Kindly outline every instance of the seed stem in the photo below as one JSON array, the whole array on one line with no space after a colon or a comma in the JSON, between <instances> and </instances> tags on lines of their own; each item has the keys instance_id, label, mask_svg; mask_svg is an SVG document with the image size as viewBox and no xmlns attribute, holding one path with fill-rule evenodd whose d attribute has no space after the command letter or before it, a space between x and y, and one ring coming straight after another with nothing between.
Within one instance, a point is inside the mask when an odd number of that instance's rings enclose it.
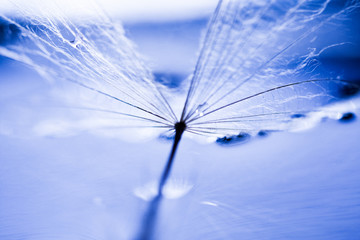
<instances>
[{"instance_id":1,"label":"seed stem","mask_svg":"<svg viewBox=\"0 0 360 240\"><path fill-rule=\"evenodd\" d=\"M171 151L165 167L163 171L159 182L157 195L152 199L142 220L141 228L139 234L135 239L138 240L149 240L156 239L154 231L156 226L157 218L162 198L163 198L162 191L169 177L174 160L177 149L182 136L186 128L186 123L181 121L176 123L174 127L175 129L175 136Z\"/></svg>"},{"instance_id":2,"label":"seed stem","mask_svg":"<svg viewBox=\"0 0 360 240\"><path fill-rule=\"evenodd\" d=\"M175 124L175 136L172 148L166 165L161 176L158 188L158 194L160 195L163 188L169 176L174 159L177 149L179 143L184 132L186 128L186 124L183 122L179 122Z\"/></svg>"}]
</instances>

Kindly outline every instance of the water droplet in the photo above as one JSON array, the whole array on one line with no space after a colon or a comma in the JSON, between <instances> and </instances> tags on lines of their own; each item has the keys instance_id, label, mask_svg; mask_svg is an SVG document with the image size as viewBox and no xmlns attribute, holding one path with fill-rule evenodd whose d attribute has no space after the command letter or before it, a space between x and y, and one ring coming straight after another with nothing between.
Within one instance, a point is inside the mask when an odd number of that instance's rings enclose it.
<instances>
[{"instance_id":1,"label":"water droplet","mask_svg":"<svg viewBox=\"0 0 360 240\"><path fill-rule=\"evenodd\" d=\"M204 108L208 105L205 101L205 103L203 103L199 105L198 106L195 113L197 114L195 115L202 117L204 114L203 109L204 111Z\"/></svg>"},{"instance_id":2,"label":"water droplet","mask_svg":"<svg viewBox=\"0 0 360 240\"><path fill-rule=\"evenodd\" d=\"M216 142L217 143L224 146L236 144L243 143L247 142L250 138L251 136L249 134L245 133L239 133L238 135L226 136L217 139Z\"/></svg>"},{"instance_id":3,"label":"water droplet","mask_svg":"<svg viewBox=\"0 0 360 240\"><path fill-rule=\"evenodd\" d=\"M268 130L260 130L257 135L260 137L267 137L270 133L272 131Z\"/></svg>"},{"instance_id":4,"label":"water droplet","mask_svg":"<svg viewBox=\"0 0 360 240\"><path fill-rule=\"evenodd\" d=\"M75 36L74 40L69 41L72 47L73 46L75 48L79 47L82 42L82 38L78 36Z\"/></svg>"},{"instance_id":5,"label":"water droplet","mask_svg":"<svg viewBox=\"0 0 360 240\"><path fill-rule=\"evenodd\" d=\"M341 122L349 122L355 120L356 116L354 113L350 112L346 113L345 112L339 120Z\"/></svg>"},{"instance_id":6,"label":"water droplet","mask_svg":"<svg viewBox=\"0 0 360 240\"><path fill-rule=\"evenodd\" d=\"M292 114L291 117L292 119L303 118L307 115L303 114Z\"/></svg>"},{"instance_id":7,"label":"water droplet","mask_svg":"<svg viewBox=\"0 0 360 240\"><path fill-rule=\"evenodd\" d=\"M205 114L201 111L200 112L197 108L196 112L196 116L197 115L201 117Z\"/></svg>"}]
</instances>

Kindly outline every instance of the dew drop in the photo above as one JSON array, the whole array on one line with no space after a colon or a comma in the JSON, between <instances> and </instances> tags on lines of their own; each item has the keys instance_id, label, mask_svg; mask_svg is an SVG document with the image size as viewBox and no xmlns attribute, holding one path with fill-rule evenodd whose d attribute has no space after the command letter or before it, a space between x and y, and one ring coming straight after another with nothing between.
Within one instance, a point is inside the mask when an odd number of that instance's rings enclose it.
<instances>
[{"instance_id":1,"label":"dew drop","mask_svg":"<svg viewBox=\"0 0 360 240\"><path fill-rule=\"evenodd\" d=\"M247 142L250 138L251 136L249 134L245 133L240 133L237 135L227 136L221 137L223 138L218 138L216 141L217 144L224 146L238 144Z\"/></svg>"},{"instance_id":2,"label":"dew drop","mask_svg":"<svg viewBox=\"0 0 360 240\"><path fill-rule=\"evenodd\" d=\"M292 119L303 118L307 115L303 114L292 114L291 117Z\"/></svg>"},{"instance_id":3,"label":"dew drop","mask_svg":"<svg viewBox=\"0 0 360 240\"><path fill-rule=\"evenodd\" d=\"M79 47L82 42L82 38L78 36L75 36L75 38L73 40L69 41L70 45L75 48Z\"/></svg>"},{"instance_id":4,"label":"dew drop","mask_svg":"<svg viewBox=\"0 0 360 240\"><path fill-rule=\"evenodd\" d=\"M270 131L266 130L260 130L257 135L260 137L267 137L270 133Z\"/></svg>"},{"instance_id":5,"label":"dew drop","mask_svg":"<svg viewBox=\"0 0 360 240\"><path fill-rule=\"evenodd\" d=\"M197 108L196 113L196 115L201 117L205 114L201 111L200 112Z\"/></svg>"},{"instance_id":6,"label":"dew drop","mask_svg":"<svg viewBox=\"0 0 360 240\"><path fill-rule=\"evenodd\" d=\"M349 122L355 120L356 116L354 113L350 112L346 113L345 112L339 120L341 122Z\"/></svg>"},{"instance_id":7,"label":"dew drop","mask_svg":"<svg viewBox=\"0 0 360 240\"><path fill-rule=\"evenodd\" d=\"M205 101L205 103L203 103L199 105L198 106L195 112L197 116L201 117L204 116L204 110L203 112L204 108L208 105Z\"/></svg>"}]
</instances>

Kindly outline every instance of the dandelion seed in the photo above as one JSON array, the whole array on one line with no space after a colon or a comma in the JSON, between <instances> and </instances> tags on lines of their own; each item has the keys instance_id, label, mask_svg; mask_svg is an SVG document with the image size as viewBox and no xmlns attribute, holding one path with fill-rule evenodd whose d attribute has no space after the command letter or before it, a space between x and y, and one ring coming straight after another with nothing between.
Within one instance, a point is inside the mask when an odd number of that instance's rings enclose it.
<instances>
[{"instance_id":1,"label":"dandelion seed","mask_svg":"<svg viewBox=\"0 0 360 240\"><path fill-rule=\"evenodd\" d=\"M332 1L253 1L222 0L218 5L209 23L192 77L185 81L188 90L184 96L155 81L150 70L145 65L131 43L125 36L121 26L114 23L96 7L87 21L77 22L63 15L60 10L49 15L54 6L50 3L43 8L43 15L35 16L19 7L19 16L2 16L2 21L7 22L10 30L9 41L18 36L22 40L22 44L11 44L0 46L0 54L25 63L31 66L47 79L62 80L72 83L88 92L88 101L76 101L82 104L79 109L117 116L122 123L116 128L158 129L157 134L165 131L174 135L172 148L167 162L156 188L148 191L138 190L134 193L142 198L150 201L149 209L145 214L138 239L151 239L158 210L164 193L174 196L184 194L175 190L171 192L167 184L177 149L183 135L208 136L222 144L247 141L252 134L265 135L269 131L292 130L299 127L299 121L303 121L300 128L310 127L319 120L315 113L322 117L327 114L323 107L340 100L352 97L358 93L359 85L322 70L318 58L330 49L345 45L346 41L330 40L324 45L318 33L344 28L346 16L359 9L359 3L355 1L346 1L339 7L331 7ZM356 118L353 113L345 113L340 120L347 121ZM214 202L206 202L202 204L217 206ZM93 100L94 96L102 99L98 102ZM89 124L89 129L95 125Z\"/></svg>"}]
</instances>

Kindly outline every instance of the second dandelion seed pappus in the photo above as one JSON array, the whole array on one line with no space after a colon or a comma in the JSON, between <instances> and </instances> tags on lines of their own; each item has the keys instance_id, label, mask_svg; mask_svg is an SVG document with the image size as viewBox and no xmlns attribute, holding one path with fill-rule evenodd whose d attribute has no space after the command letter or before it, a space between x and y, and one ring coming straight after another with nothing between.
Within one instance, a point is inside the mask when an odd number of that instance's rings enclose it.
<instances>
[{"instance_id":1,"label":"second dandelion seed pappus","mask_svg":"<svg viewBox=\"0 0 360 240\"><path fill-rule=\"evenodd\" d=\"M351 39L338 37L328 38L332 33L345 31L352 14L359 10L359 3L355 1L302 1L278 0L247 1L225 0L219 2L210 20L200 47L199 55L192 75L180 86L170 89L156 81L131 42L124 34L122 26L112 21L95 3L81 19L67 16L63 9L53 2L45 3L40 14L18 6L16 15L2 15L1 20L16 31L16 39L0 46L0 54L27 64L35 69L46 79L52 79L55 83L64 80L73 84L81 89L80 95L69 89L64 98L69 100L72 108L83 111L87 119L99 119L86 125L90 132L109 127L112 134L128 136L130 131L137 136L173 135L173 145L155 194L143 219L137 239L149 239L153 237L157 213L162 199L162 191L169 177L177 149L182 136L208 138L224 144L260 133L301 129L313 126L319 119L348 111L351 97L358 93L358 85L341 75L343 71L328 71L321 62L321 56L332 50L345 46L352 48ZM336 108L331 106L340 103ZM80 130L75 127L71 131Z\"/></svg>"}]
</instances>

